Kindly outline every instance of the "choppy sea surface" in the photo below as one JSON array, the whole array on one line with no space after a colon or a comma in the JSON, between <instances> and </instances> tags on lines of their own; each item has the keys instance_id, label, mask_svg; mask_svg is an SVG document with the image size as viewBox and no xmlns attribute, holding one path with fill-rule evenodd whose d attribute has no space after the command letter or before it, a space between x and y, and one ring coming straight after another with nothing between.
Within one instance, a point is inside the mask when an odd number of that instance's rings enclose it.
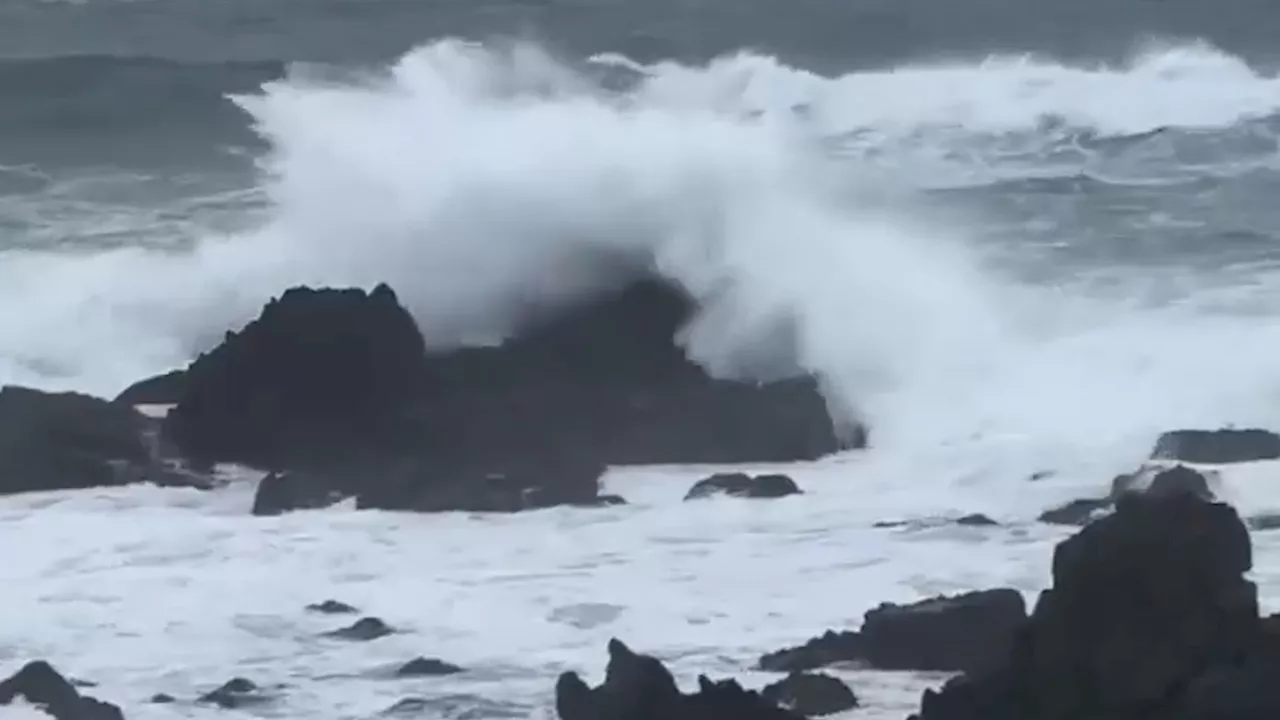
<instances>
[{"instance_id":1,"label":"choppy sea surface","mask_svg":"<svg viewBox=\"0 0 1280 720\"><path fill-rule=\"evenodd\" d=\"M793 355L874 426L872 450L787 469L808 493L774 502L679 500L705 468L615 469L606 481L633 504L601 510L556 509L512 516L418 515L330 510L251 518L252 473L214 494L142 488L0 497L0 670L43 656L141 719L216 713L184 701L237 675L284 687L278 702L246 711L269 717L366 718L409 696L425 698L421 718L546 717L554 675L571 668L599 678L611 635L668 660L685 681L702 672L764 683L749 667L759 654L857 621L876 603L1006 584L1032 593L1047 584L1051 546L1068 532L1033 522L1051 504L1104 490L1113 474L1135 468L1166 428L1280 425L1279 309L1280 67L1271 37L1280 9L1269 2L1107 2L728 0L489 2L166 0L11 1L0 8L0 382L112 395L137 378L186 362L291 284L393 285L436 345L503 328L530 297L559 296L622 261L653 267L707 301L683 343L713 370L771 341L780 316L793 322ZM845 673L867 706L848 717L903 718L938 675ZM368 644L318 638L344 620L304 613L303 606L333 596L404 631ZM1271 465L1224 469L1220 489L1248 515L1280 510ZM1256 533L1256 573L1267 608L1280 606L1280 534ZM467 666L462 676L388 680L387 668L421 654ZM890 530L876 521L937 518L973 512L999 519L996 529L922 523ZM157 691L180 698L170 706L142 702Z\"/></svg>"}]
</instances>

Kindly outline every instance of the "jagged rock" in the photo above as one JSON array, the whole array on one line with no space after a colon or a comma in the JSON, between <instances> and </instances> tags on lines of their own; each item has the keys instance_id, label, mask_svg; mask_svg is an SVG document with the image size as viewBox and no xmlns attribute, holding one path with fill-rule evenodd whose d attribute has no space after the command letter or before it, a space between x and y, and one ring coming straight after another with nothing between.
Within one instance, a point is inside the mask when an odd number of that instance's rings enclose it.
<instances>
[{"instance_id":1,"label":"jagged rock","mask_svg":"<svg viewBox=\"0 0 1280 720\"><path fill-rule=\"evenodd\" d=\"M385 284L372 291L292 288L266 306L258 318L192 363L185 373L178 402L162 423L162 439L195 465L236 462L279 472L299 472L315 490L302 496L356 495L358 508L509 511L560 505L594 506L618 501L599 497L598 476L606 466L633 464L779 462L810 459L865 443L865 428L853 427L843 443L813 378L714 379L687 357L674 339L695 308L687 295L666 283L646 279L558 311L532 315L500 346L428 352L414 321Z\"/></svg>"},{"instance_id":2,"label":"jagged rock","mask_svg":"<svg viewBox=\"0 0 1280 720\"><path fill-rule=\"evenodd\" d=\"M180 399L185 388L186 374L184 370L179 369L139 381L131 385L119 394L112 402L132 406L152 404L161 405L169 405L176 404Z\"/></svg>"},{"instance_id":3,"label":"jagged rock","mask_svg":"<svg viewBox=\"0 0 1280 720\"><path fill-rule=\"evenodd\" d=\"M1095 518L1097 513L1111 508L1112 502L1110 498L1100 498L1092 499L1086 498L1071 501L1065 504L1045 511L1038 516L1038 521L1049 524L1082 526L1087 524Z\"/></svg>"},{"instance_id":4,"label":"jagged rock","mask_svg":"<svg viewBox=\"0 0 1280 720\"><path fill-rule=\"evenodd\" d=\"M378 617L362 617L350 626L323 633L323 636L328 637L354 641L367 641L377 639L391 634L395 631Z\"/></svg>"},{"instance_id":5,"label":"jagged rock","mask_svg":"<svg viewBox=\"0 0 1280 720\"><path fill-rule=\"evenodd\" d=\"M258 318L189 365L182 398L163 420L163 433L189 458L199 463L236 462L267 469L328 472L371 464L381 454L393 455L411 448L414 439L405 420L421 390L426 349L418 327L390 288L381 284L372 291L293 288L268 304Z\"/></svg>"},{"instance_id":6,"label":"jagged rock","mask_svg":"<svg viewBox=\"0 0 1280 720\"><path fill-rule=\"evenodd\" d=\"M295 510L324 508L342 500L343 496L339 491L326 489L324 483L316 481L299 472L270 473L261 480L256 489L251 514L258 516L272 516Z\"/></svg>"},{"instance_id":7,"label":"jagged rock","mask_svg":"<svg viewBox=\"0 0 1280 720\"><path fill-rule=\"evenodd\" d=\"M197 702L205 704L212 704L224 709L234 709L270 703L276 698L251 681L242 677L235 677L217 688L199 697Z\"/></svg>"},{"instance_id":8,"label":"jagged rock","mask_svg":"<svg viewBox=\"0 0 1280 720\"><path fill-rule=\"evenodd\" d=\"M1145 468L1135 473L1118 475L1112 481L1110 493L1106 497L1077 499L1042 513L1037 519L1041 522L1052 524L1084 526L1104 513L1113 509L1116 501L1125 494L1134 493L1160 494L1190 492L1206 499L1213 499L1214 495L1204 474L1182 465L1169 468Z\"/></svg>"},{"instance_id":9,"label":"jagged rock","mask_svg":"<svg viewBox=\"0 0 1280 720\"><path fill-rule=\"evenodd\" d=\"M1256 586L1244 577L1253 563L1248 531L1235 510L1184 488L1182 492L1125 493L1117 500L1115 513L1093 522L1057 546L1053 560L1053 586L1042 593L1029 620L997 666L951 679L940 691L926 691L918 718L925 720L1081 720L1096 718L1171 720L1262 720L1280 717L1280 687L1271 679L1280 673L1280 637L1270 622L1259 619Z\"/></svg>"},{"instance_id":10,"label":"jagged rock","mask_svg":"<svg viewBox=\"0 0 1280 720\"><path fill-rule=\"evenodd\" d=\"M738 497L761 498L778 498L802 493L791 477L780 474L767 474L752 476L742 473L717 473L695 483L685 496L685 500L699 499L718 494L724 494Z\"/></svg>"},{"instance_id":11,"label":"jagged rock","mask_svg":"<svg viewBox=\"0 0 1280 720\"><path fill-rule=\"evenodd\" d=\"M396 675L402 677L441 676L465 672L465 669L437 658L431 658L417 657L397 669Z\"/></svg>"},{"instance_id":12,"label":"jagged rock","mask_svg":"<svg viewBox=\"0 0 1280 720\"><path fill-rule=\"evenodd\" d=\"M346 603L332 599L328 599L322 602L310 604L306 606L306 610L313 612L325 614L354 614L360 611L356 608Z\"/></svg>"},{"instance_id":13,"label":"jagged rock","mask_svg":"<svg viewBox=\"0 0 1280 720\"><path fill-rule=\"evenodd\" d=\"M866 665L866 645L860 633L853 631L828 631L822 635L808 641L803 645L773 652L762 656L758 663L758 668L765 671L789 673L820 668L839 663L854 662Z\"/></svg>"},{"instance_id":14,"label":"jagged rock","mask_svg":"<svg viewBox=\"0 0 1280 720\"><path fill-rule=\"evenodd\" d=\"M79 393L50 393L14 386L0 388L0 494L124 485L149 480L164 485L198 485L201 479L185 477L153 457L142 439L149 420L131 408Z\"/></svg>"},{"instance_id":15,"label":"jagged rock","mask_svg":"<svg viewBox=\"0 0 1280 720\"><path fill-rule=\"evenodd\" d=\"M166 693L158 693L153 695L149 698L148 702L152 704L170 704L176 702L176 698Z\"/></svg>"},{"instance_id":16,"label":"jagged rock","mask_svg":"<svg viewBox=\"0 0 1280 720\"><path fill-rule=\"evenodd\" d=\"M11 676L0 682L0 706L9 705L17 698L23 698L57 720L123 720L123 714L119 707L79 693L71 683L48 663L44 661L34 661L27 664Z\"/></svg>"},{"instance_id":17,"label":"jagged rock","mask_svg":"<svg viewBox=\"0 0 1280 720\"><path fill-rule=\"evenodd\" d=\"M557 680L555 696L556 711L561 720L804 720L799 714L782 708L755 692L747 691L732 680L715 682L699 676L699 691L693 694L682 694L668 669L656 658L636 653L614 638L608 645L610 658L603 685L590 688L575 672L565 672Z\"/></svg>"},{"instance_id":18,"label":"jagged rock","mask_svg":"<svg viewBox=\"0 0 1280 720\"><path fill-rule=\"evenodd\" d=\"M829 632L798 647L785 649L763 656L757 665L763 670L789 672L814 669L837 663L851 662L881 670L958 671L981 669L999 660L1026 618L1025 600L1017 590L997 589L934 598L906 605L885 603L865 614L861 632Z\"/></svg>"},{"instance_id":19,"label":"jagged rock","mask_svg":"<svg viewBox=\"0 0 1280 720\"><path fill-rule=\"evenodd\" d=\"M1015 632L1026 619L1025 602L1021 593L1012 589L997 589L936 598L906 605L884 604L866 613L861 632L867 660L872 667L886 670L961 671L982 668L1002 657Z\"/></svg>"},{"instance_id":20,"label":"jagged rock","mask_svg":"<svg viewBox=\"0 0 1280 720\"><path fill-rule=\"evenodd\" d=\"M761 690L761 695L783 707L807 717L828 715L845 711L856 707L860 704L854 692L840 679L826 674L797 672L767 686Z\"/></svg>"},{"instance_id":21,"label":"jagged rock","mask_svg":"<svg viewBox=\"0 0 1280 720\"><path fill-rule=\"evenodd\" d=\"M1220 464L1276 459L1280 458L1280 435L1264 429L1228 429L1214 430L1178 430L1165 433L1159 437L1151 455L1152 459L1167 459L1197 463Z\"/></svg>"}]
</instances>

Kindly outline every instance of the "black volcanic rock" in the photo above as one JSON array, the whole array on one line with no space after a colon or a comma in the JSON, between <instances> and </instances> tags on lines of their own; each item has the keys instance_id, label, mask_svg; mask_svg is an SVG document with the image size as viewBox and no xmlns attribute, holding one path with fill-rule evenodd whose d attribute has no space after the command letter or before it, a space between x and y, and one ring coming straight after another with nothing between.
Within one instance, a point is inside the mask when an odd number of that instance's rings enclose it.
<instances>
[{"instance_id":1,"label":"black volcanic rock","mask_svg":"<svg viewBox=\"0 0 1280 720\"><path fill-rule=\"evenodd\" d=\"M18 697L38 707L57 720L123 720L123 715L119 707L79 693L72 683L45 661L35 661L28 663L7 679L0 681L0 706L10 705Z\"/></svg>"},{"instance_id":2,"label":"black volcanic rock","mask_svg":"<svg viewBox=\"0 0 1280 720\"><path fill-rule=\"evenodd\" d=\"M346 479L341 470L374 465L379 457L409 450L416 439L406 418L420 392L426 345L415 323L390 288L382 284L372 291L294 288L267 304L258 318L189 365L182 398L164 420L163 433L187 457L198 463L237 462L267 469L313 470Z\"/></svg>"},{"instance_id":3,"label":"black volcanic rock","mask_svg":"<svg viewBox=\"0 0 1280 720\"><path fill-rule=\"evenodd\" d=\"M690 500L708 497L719 494L751 498L778 498L803 493L791 477L780 474L768 474L753 476L742 473L719 473L703 479L694 484L685 496L684 500Z\"/></svg>"},{"instance_id":4,"label":"black volcanic rock","mask_svg":"<svg viewBox=\"0 0 1280 720\"><path fill-rule=\"evenodd\" d=\"M272 702L278 698L260 687L255 683L243 677L235 677L217 688L202 695L197 699L197 703L214 705L223 709L236 709L267 704Z\"/></svg>"},{"instance_id":5,"label":"black volcanic rock","mask_svg":"<svg viewBox=\"0 0 1280 720\"><path fill-rule=\"evenodd\" d=\"M1027 616L1023 597L1018 591L1006 588L937 597L905 605L885 603L865 614L861 631L828 632L800 646L768 654L759 659L758 668L769 671L796 672L838 663L854 662L866 667L884 670L942 671L976 671L993 665L1001 660Z\"/></svg>"},{"instance_id":6,"label":"black volcanic rock","mask_svg":"<svg viewBox=\"0 0 1280 720\"><path fill-rule=\"evenodd\" d=\"M926 691L918 717L924 720L1084 720L1094 718L1148 720L1269 720L1280 716L1280 633L1274 620L1259 618L1256 586L1244 577L1253 563L1248 531L1233 507L1205 499L1191 488L1170 486L1169 491L1121 494L1112 515L1096 520L1057 546L1053 561L1053 586L1042 593L1031 616L1000 663L991 668L952 679L939 691Z\"/></svg>"},{"instance_id":7,"label":"black volcanic rock","mask_svg":"<svg viewBox=\"0 0 1280 720\"><path fill-rule=\"evenodd\" d=\"M416 657L397 669L396 676L404 677L445 676L465 672L464 668L437 658Z\"/></svg>"},{"instance_id":8,"label":"black volcanic rock","mask_svg":"<svg viewBox=\"0 0 1280 720\"><path fill-rule=\"evenodd\" d=\"M340 601L332 599L328 599L322 602L310 604L305 607L307 611L324 614L354 614L360 611L356 607Z\"/></svg>"},{"instance_id":9,"label":"black volcanic rock","mask_svg":"<svg viewBox=\"0 0 1280 720\"><path fill-rule=\"evenodd\" d=\"M815 381L806 377L764 383L714 379L687 357L674 339L694 309L686 295L662 282L642 281L565 309L532 318L501 346L428 352L414 321L386 285L372 291L292 289L266 306L260 317L190 365L181 399L163 423L163 437L194 463L237 462L279 472L299 472L314 489L281 482L281 475L264 485L262 509L274 513L326 502L330 492L357 496L357 507L397 510L461 510L506 512L559 505L597 506L620 500L600 498L598 478L608 466L629 464L770 462L812 459L843 448ZM866 439L861 429L851 443Z\"/></svg>"},{"instance_id":10,"label":"black volcanic rock","mask_svg":"<svg viewBox=\"0 0 1280 720\"><path fill-rule=\"evenodd\" d=\"M288 471L282 472L270 473L261 480L256 489L251 514L258 516L274 516L288 511L302 509L313 509L327 507L341 500L343 496L339 491L327 489L326 483L317 481L302 473Z\"/></svg>"},{"instance_id":11,"label":"black volcanic rock","mask_svg":"<svg viewBox=\"0 0 1280 720\"><path fill-rule=\"evenodd\" d=\"M116 397L113 402L133 406L145 404L176 404L180 400L186 384L186 371L179 369L139 381L129 386Z\"/></svg>"},{"instance_id":12,"label":"black volcanic rock","mask_svg":"<svg viewBox=\"0 0 1280 720\"><path fill-rule=\"evenodd\" d=\"M823 716L842 712L859 706L859 700L853 691L841 680L833 676L821 673L796 672L761 689L761 695L767 699L807 717Z\"/></svg>"},{"instance_id":13,"label":"black volcanic rock","mask_svg":"<svg viewBox=\"0 0 1280 720\"><path fill-rule=\"evenodd\" d=\"M378 617L367 616L361 618L349 626L324 633L323 636L333 638L354 641L368 641L380 638L394 633L395 631Z\"/></svg>"},{"instance_id":14,"label":"black volcanic rock","mask_svg":"<svg viewBox=\"0 0 1280 720\"><path fill-rule=\"evenodd\" d=\"M610 659L603 684L595 688L589 686L574 672L565 672L557 681L555 692L556 711L561 720L803 720L803 716L780 707L758 693L745 690L733 680L713 682L704 676L699 678L699 691L693 694L682 694L668 669L656 658L636 653L615 638L608 645Z\"/></svg>"},{"instance_id":15,"label":"black volcanic rock","mask_svg":"<svg viewBox=\"0 0 1280 720\"><path fill-rule=\"evenodd\" d=\"M135 482L149 481L169 485L199 484L200 478L185 477L154 460L143 438L149 420L132 408L78 393L50 393L14 386L0 388L0 494L123 485Z\"/></svg>"},{"instance_id":16,"label":"black volcanic rock","mask_svg":"<svg viewBox=\"0 0 1280 720\"><path fill-rule=\"evenodd\" d=\"M1216 430L1177 430L1165 433L1159 437L1151 455L1152 459L1168 459L1196 463L1223 464L1275 459L1280 458L1280 435L1264 429L1238 429L1229 428Z\"/></svg>"}]
</instances>

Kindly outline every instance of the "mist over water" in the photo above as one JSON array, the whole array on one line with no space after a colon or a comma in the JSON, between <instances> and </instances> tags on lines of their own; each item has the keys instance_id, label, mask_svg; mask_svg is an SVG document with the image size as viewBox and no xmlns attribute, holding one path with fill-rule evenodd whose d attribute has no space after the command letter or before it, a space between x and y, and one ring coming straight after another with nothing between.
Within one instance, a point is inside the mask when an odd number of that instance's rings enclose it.
<instances>
[{"instance_id":1,"label":"mist over water","mask_svg":"<svg viewBox=\"0 0 1280 720\"><path fill-rule=\"evenodd\" d=\"M313 65L233 100L270 148L259 160L266 219L249 232L205 236L192 248L6 252L0 274L0 380L111 393L140 376L179 364L255 314L264 300L295 283L369 286L386 280L412 309L430 340L444 346L501 337L532 306L567 301L632 273L657 271L700 299L703 310L681 337L690 354L718 373L732 374L758 354L786 356L824 377L835 399L873 424L877 447L908 452L975 442L1131 451L1173 425L1270 420L1280 375L1269 355L1280 343L1264 266L1241 269L1226 286L1193 262L1161 274L1162 296L1139 269L1120 276L1104 262L1030 283L1021 270L1052 268L1058 260L985 204L945 205L926 189L979 188L1039 178L1097 177L1122 189L1188 170L1219 178L1275 169L1275 141L1265 125L1280 109L1280 81L1207 46L1152 47L1123 67L1078 66L1014 56L825 77L744 51L697 66L665 62L647 65L613 54L570 65L529 44L487 45L448 39L421 46L383 72L340 75ZM1196 136L1225 137L1252 122L1265 151L1196 164L1179 155ZM1095 273L1111 275L1105 296L1091 282Z\"/></svg>"}]
</instances>

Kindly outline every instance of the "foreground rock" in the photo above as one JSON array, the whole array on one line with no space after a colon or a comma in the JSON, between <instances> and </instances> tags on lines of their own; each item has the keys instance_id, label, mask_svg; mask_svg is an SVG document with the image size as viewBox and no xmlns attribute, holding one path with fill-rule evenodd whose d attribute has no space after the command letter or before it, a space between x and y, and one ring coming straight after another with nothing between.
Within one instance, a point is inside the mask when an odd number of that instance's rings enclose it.
<instances>
[{"instance_id":1,"label":"foreground rock","mask_svg":"<svg viewBox=\"0 0 1280 720\"><path fill-rule=\"evenodd\" d=\"M72 684L45 661L35 661L27 664L13 675L0 682L0 706L9 705L19 698L39 707L56 720L123 720L123 715L118 706L80 694Z\"/></svg>"},{"instance_id":2,"label":"foreground rock","mask_svg":"<svg viewBox=\"0 0 1280 720\"><path fill-rule=\"evenodd\" d=\"M132 408L78 393L48 393L23 387L7 386L0 389L0 494L113 486L146 481L162 485L203 486L205 479L169 467L156 458L144 440L150 421Z\"/></svg>"},{"instance_id":3,"label":"foreground rock","mask_svg":"<svg viewBox=\"0 0 1280 720\"><path fill-rule=\"evenodd\" d=\"M615 638L608 647L610 657L603 684L592 689L575 673L569 672L561 675L556 685L555 702L560 720L804 720L802 715L782 708L755 692L745 690L733 680L714 682L704 676L699 678L699 691L693 694L682 694L668 669L656 658L635 653Z\"/></svg>"},{"instance_id":4,"label":"foreground rock","mask_svg":"<svg viewBox=\"0 0 1280 720\"><path fill-rule=\"evenodd\" d=\"M177 404L163 421L163 439L197 465L232 461L283 474L267 488L280 491L262 503L264 514L314 506L330 494L357 495L359 507L387 509L509 511L568 504L593 505L617 502L600 498L598 478L605 467L624 464L780 462L812 459L865 441L865 431L854 427L847 442L840 441L815 381L806 377L767 381L711 379L673 340L694 309L687 296L663 283L644 281L554 315L535 317L502 346L428 354L422 335L391 289L382 284L372 291L293 288L267 305L257 319L191 364L182 377L172 375L129 392L125 399L155 399L180 388ZM296 473L310 488L276 483L286 473Z\"/></svg>"},{"instance_id":5,"label":"foreground rock","mask_svg":"<svg viewBox=\"0 0 1280 720\"><path fill-rule=\"evenodd\" d=\"M881 670L948 671L975 671L994 665L1001 660L1027 616L1024 599L1017 590L997 589L930 599L906 605L884 604L866 613L861 632L829 632L800 646L765 655L759 660L759 668L770 671L793 672L812 669L838 663L854 663Z\"/></svg>"},{"instance_id":6,"label":"foreground rock","mask_svg":"<svg viewBox=\"0 0 1280 720\"><path fill-rule=\"evenodd\" d=\"M699 481L689 490L684 499L689 500L708 497L719 494L751 498L778 498L803 493L791 477L780 474L767 474L752 476L742 473L719 473Z\"/></svg>"},{"instance_id":7,"label":"foreground rock","mask_svg":"<svg viewBox=\"0 0 1280 720\"><path fill-rule=\"evenodd\" d=\"M1093 718L1147 720L1269 720L1280 716L1280 637L1274 621L1260 620L1256 587L1243 576L1251 567L1251 547L1247 529L1233 508L1171 486L1168 491L1123 494L1113 515L1098 519L1058 545L1053 560L1053 586L1042 593L1029 620L997 666L954 678L941 691L925 693L919 717L928 720L1082 720Z\"/></svg>"},{"instance_id":8,"label":"foreground rock","mask_svg":"<svg viewBox=\"0 0 1280 720\"><path fill-rule=\"evenodd\" d=\"M1280 435L1263 429L1221 429L1217 430L1177 430L1161 435L1152 452L1151 458L1195 463L1218 464L1237 463L1280 458Z\"/></svg>"}]
</instances>

